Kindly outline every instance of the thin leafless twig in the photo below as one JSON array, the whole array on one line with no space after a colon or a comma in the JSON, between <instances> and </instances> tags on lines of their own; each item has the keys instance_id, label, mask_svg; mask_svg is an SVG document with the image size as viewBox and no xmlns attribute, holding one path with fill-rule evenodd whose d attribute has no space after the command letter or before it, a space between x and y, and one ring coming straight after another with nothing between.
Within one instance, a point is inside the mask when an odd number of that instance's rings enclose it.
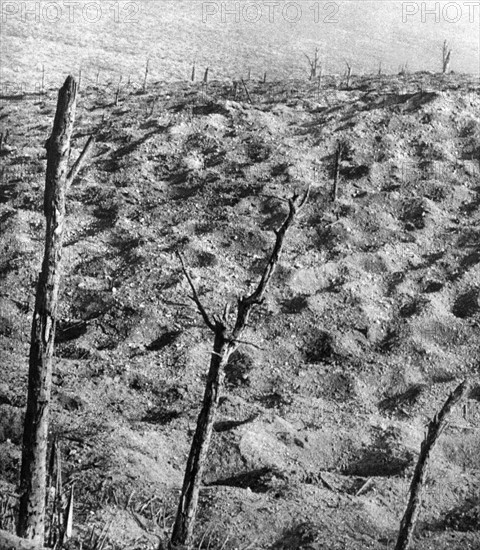
<instances>
[{"instance_id":1,"label":"thin leafless twig","mask_svg":"<svg viewBox=\"0 0 480 550\"><path fill-rule=\"evenodd\" d=\"M266 290L269 282L277 266L284 242L285 236L288 230L293 223L298 212L305 204L309 198L310 188L302 195L295 194L289 201L289 212L284 222L280 228L275 231L276 237L275 246L258 285L254 292L250 295L239 299L237 320L233 334L234 339L248 322L248 317L253 306L262 302Z\"/></svg>"},{"instance_id":2,"label":"thin leafless twig","mask_svg":"<svg viewBox=\"0 0 480 550\"><path fill-rule=\"evenodd\" d=\"M183 272L185 275L192 291L192 296L190 297L196 305L199 312L208 328L214 332L215 332L215 325L210 319L204 307L201 302L192 279L188 272L186 267L185 262L180 252L177 251L177 255L181 263Z\"/></svg>"},{"instance_id":3,"label":"thin leafless twig","mask_svg":"<svg viewBox=\"0 0 480 550\"><path fill-rule=\"evenodd\" d=\"M263 348L249 341L248 341L236 339L234 340L230 340L238 344L248 345L253 347L261 351L265 351L265 348Z\"/></svg>"}]
</instances>

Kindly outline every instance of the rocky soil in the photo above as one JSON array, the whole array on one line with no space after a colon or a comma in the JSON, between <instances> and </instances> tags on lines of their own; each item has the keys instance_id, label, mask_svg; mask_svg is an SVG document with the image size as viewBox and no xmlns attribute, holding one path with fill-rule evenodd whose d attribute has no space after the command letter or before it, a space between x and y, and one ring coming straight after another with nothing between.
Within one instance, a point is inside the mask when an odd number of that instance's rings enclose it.
<instances>
[{"instance_id":1,"label":"rocky soil","mask_svg":"<svg viewBox=\"0 0 480 550\"><path fill-rule=\"evenodd\" d=\"M66 487L75 483L75 545L83 538L85 548L95 547L89 533L109 527L105 548L151 548L170 530L208 366L211 338L188 298L188 288L175 252L182 251L206 307L215 313L255 286L287 209L282 199L311 185L311 199L287 239L286 248L264 304L252 318L247 340L229 364L202 492L196 548L234 550L333 550L392 549L407 497L409 482L428 422L459 382L468 376L475 385L468 401L457 411L434 452L414 549L419 550L480 550L479 517L480 465L480 344L480 85L471 77L420 74L355 78L348 90L340 78L328 77L320 89L307 81L247 82L251 98L231 82L152 84L145 93L132 87L123 89L117 106L112 91L89 86L80 94L72 155L74 159L93 131L98 142L90 162L71 187L68 200L68 228L54 376L52 432L62 443ZM1 131L10 133L1 153L0 208L0 489L5 507L1 527L11 527L7 495L15 493L18 476L31 318L44 238L42 198L46 162L44 144L51 130L56 102L55 89L45 95L3 96L0 112ZM337 201L331 199L335 153L339 142L343 148Z\"/></svg>"}]
</instances>

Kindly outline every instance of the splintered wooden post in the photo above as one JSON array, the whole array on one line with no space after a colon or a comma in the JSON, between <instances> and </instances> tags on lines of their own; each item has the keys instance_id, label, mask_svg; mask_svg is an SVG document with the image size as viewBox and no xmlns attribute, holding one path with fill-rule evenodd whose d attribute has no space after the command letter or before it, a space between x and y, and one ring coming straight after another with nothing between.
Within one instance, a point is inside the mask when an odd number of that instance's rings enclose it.
<instances>
[{"instance_id":1,"label":"splintered wooden post","mask_svg":"<svg viewBox=\"0 0 480 550\"><path fill-rule=\"evenodd\" d=\"M251 68L249 68L248 71L248 75L247 80L250 81L251 79Z\"/></svg>"},{"instance_id":2,"label":"splintered wooden post","mask_svg":"<svg viewBox=\"0 0 480 550\"><path fill-rule=\"evenodd\" d=\"M265 70L263 78L263 83L266 83L267 79L267 73Z\"/></svg>"},{"instance_id":3,"label":"splintered wooden post","mask_svg":"<svg viewBox=\"0 0 480 550\"><path fill-rule=\"evenodd\" d=\"M191 81L194 82L196 77L196 63L194 62L192 66L191 77Z\"/></svg>"},{"instance_id":4,"label":"splintered wooden post","mask_svg":"<svg viewBox=\"0 0 480 550\"><path fill-rule=\"evenodd\" d=\"M340 171L340 164L343 151L343 144L339 143L336 150L335 154L334 173L334 178L332 192L332 201L335 202L338 197L338 187Z\"/></svg>"},{"instance_id":5,"label":"splintered wooden post","mask_svg":"<svg viewBox=\"0 0 480 550\"><path fill-rule=\"evenodd\" d=\"M42 64L42 75L41 90L41 94L44 95L45 91L45 66L46 65Z\"/></svg>"},{"instance_id":6,"label":"splintered wooden post","mask_svg":"<svg viewBox=\"0 0 480 550\"><path fill-rule=\"evenodd\" d=\"M244 80L242 79L241 81L247 96L248 100L250 104L253 104L253 101L248 89Z\"/></svg>"},{"instance_id":7,"label":"splintered wooden post","mask_svg":"<svg viewBox=\"0 0 480 550\"><path fill-rule=\"evenodd\" d=\"M380 60L379 65L378 71L378 75L379 77L382 73L382 63Z\"/></svg>"},{"instance_id":8,"label":"splintered wooden post","mask_svg":"<svg viewBox=\"0 0 480 550\"><path fill-rule=\"evenodd\" d=\"M143 91L145 94L147 83L147 81L149 73L149 64L150 60L148 58L147 60L145 72L143 86Z\"/></svg>"},{"instance_id":9,"label":"splintered wooden post","mask_svg":"<svg viewBox=\"0 0 480 550\"><path fill-rule=\"evenodd\" d=\"M347 64L346 79L346 88L348 89L350 88L350 84L352 73L352 68L351 66L347 61L346 66Z\"/></svg>"},{"instance_id":10,"label":"splintered wooden post","mask_svg":"<svg viewBox=\"0 0 480 550\"><path fill-rule=\"evenodd\" d=\"M82 80L82 69L80 66L78 78L77 93L80 91Z\"/></svg>"},{"instance_id":11,"label":"splintered wooden post","mask_svg":"<svg viewBox=\"0 0 480 550\"><path fill-rule=\"evenodd\" d=\"M117 87L115 98L115 106L118 106L121 84L123 76L121 75L118 82Z\"/></svg>"},{"instance_id":12,"label":"splintered wooden post","mask_svg":"<svg viewBox=\"0 0 480 550\"><path fill-rule=\"evenodd\" d=\"M209 72L209 67L206 67L204 75L202 84L203 98L205 102L207 99L208 86Z\"/></svg>"},{"instance_id":13,"label":"splintered wooden post","mask_svg":"<svg viewBox=\"0 0 480 550\"><path fill-rule=\"evenodd\" d=\"M448 48L448 44L446 39L443 45L442 66L442 73L444 74L448 72L448 70L450 62L452 50Z\"/></svg>"},{"instance_id":14,"label":"splintered wooden post","mask_svg":"<svg viewBox=\"0 0 480 550\"><path fill-rule=\"evenodd\" d=\"M150 115L148 116L152 117L153 116L157 101L157 99L156 97L152 99L151 106Z\"/></svg>"},{"instance_id":15,"label":"splintered wooden post","mask_svg":"<svg viewBox=\"0 0 480 550\"><path fill-rule=\"evenodd\" d=\"M46 144L47 152L47 164L44 200L44 212L46 219L46 231L44 257L37 287L31 334L27 404L24 427L20 484L20 499L17 535L43 545L45 530L46 465L48 431L56 316L60 280L65 214L65 201L68 182L68 162L70 151L70 143L75 117L77 86L73 77L69 75L59 93L57 107L52 133Z\"/></svg>"},{"instance_id":16,"label":"splintered wooden post","mask_svg":"<svg viewBox=\"0 0 480 550\"><path fill-rule=\"evenodd\" d=\"M468 382L464 380L450 395L439 413L435 415L428 428L427 434L421 445L421 450L411 483L409 501L404 515L401 522L398 538L396 543L395 550L408 550L411 544L415 528L421 508L423 487L427 476L428 464L431 454L438 439L447 424L448 418L453 409L466 395L470 388Z\"/></svg>"},{"instance_id":17,"label":"splintered wooden post","mask_svg":"<svg viewBox=\"0 0 480 550\"><path fill-rule=\"evenodd\" d=\"M320 63L319 72L317 83L317 101L321 100L320 99L320 93L321 89L323 72L323 67Z\"/></svg>"}]
</instances>

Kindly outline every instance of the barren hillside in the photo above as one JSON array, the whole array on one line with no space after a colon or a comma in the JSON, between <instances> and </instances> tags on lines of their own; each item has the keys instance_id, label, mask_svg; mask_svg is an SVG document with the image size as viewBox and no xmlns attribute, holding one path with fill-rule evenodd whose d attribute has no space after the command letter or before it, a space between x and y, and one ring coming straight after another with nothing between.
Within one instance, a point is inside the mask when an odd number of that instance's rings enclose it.
<instances>
[{"instance_id":1,"label":"barren hillside","mask_svg":"<svg viewBox=\"0 0 480 550\"><path fill-rule=\"evenodd\" d=\"M64 277L56 351L52 429L63 444L65 482L76 486L75 522L77 535L88 549L88 530L110 524L106 548L150 548L170 529L209 361L211 339L188 296L188 288L175 252L182 251L205 305L214 313L254 286L274 242L273 232L287 213L281 198L311 185L311 199L291 232L265 304L253 316L247 339L229 365L202 493L197 547L220 550L335 550L392 549L407 497L409 482L427 423L461 379L471 378L476 388L443 435L434 455L415 548L419 550L480 550L480 431L480 299L480 85L470 77L420 74L355 78L349 90L335 77L326 78L321 89L305 81L247 82L252 102L230 82L151 84L146 91L124 89L116 106L113 91L89 86L81 91L72 156L79 154L89 134L97 133L94 156L70 189ZM16 490L26 386L30 324L44 235L42 200L45 170L45 142L51 130L56 102L56 89L44 95L3 97L0 113L1 131L10 130L1 154L0 209L0 491L4 499ZM342 143L338 199L330 200L337 143ZM2 527L11 526L5 513Z\"/></svg>"}]
</instances>

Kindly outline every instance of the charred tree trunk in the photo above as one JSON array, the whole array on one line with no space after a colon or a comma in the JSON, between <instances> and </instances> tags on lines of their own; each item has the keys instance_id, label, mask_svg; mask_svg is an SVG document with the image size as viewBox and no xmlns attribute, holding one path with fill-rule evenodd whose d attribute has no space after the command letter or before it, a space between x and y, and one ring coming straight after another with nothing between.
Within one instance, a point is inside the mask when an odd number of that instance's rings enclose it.
<instances>
[{"instance_id":1,"label":"charred tree trunk","mask_svg":"<svg viewBox=\"0 0 480 550\"><path fill-rule=\"evenodd\" d=\"M30 539L39 545L43 544L45 528L46 464L48 430L56 315L60 279L65 213L65 200L68 183L68 164L70 149L70 142L75 115L77 87L74 78L69 75L60 91L52 134L47 143L47 168L44 201L44 213L46 217L46 232L44 258L37 288L31 335L27 405L23 438L22 461L20 481L20 503L17 533L20 537Z\"/></svg>"},{"instance_id":2,"label":"charred tree trunk","mask_svg":"<svg viewBox=\"0 0 480 550\"><path fill-rule=\"evenodd\" d=\"M434 418L430 423L426 437L421 446L421 451L411 483L409 501L404 515L401 522L398 538L396 543L395 550L406 550L410 547L421 506L423 486L426 478L428 463L431 453L438 438L441 434L447 423L448 417L452 410L463 398L469 390L469 383L463 382L449 397L439 413Z\"/></svg>"},{"instance_id":3,"label":"charred tree trunk","mask_svg":"<svg viewBox=\"0 0 480 550\"><path fill-rule=\"evenodd\" d=\"M191 540L197 511L199 491L212 433L215 415L218 405L225 367L233 350L227 341L225 336L226 328L222 322L216 321L214 343L206 385L202 408L198 418L196 430L187 463L182 490L175 523L171 539L173 549L178 544L182 545Z\"/></svg>"}]
</instances>

